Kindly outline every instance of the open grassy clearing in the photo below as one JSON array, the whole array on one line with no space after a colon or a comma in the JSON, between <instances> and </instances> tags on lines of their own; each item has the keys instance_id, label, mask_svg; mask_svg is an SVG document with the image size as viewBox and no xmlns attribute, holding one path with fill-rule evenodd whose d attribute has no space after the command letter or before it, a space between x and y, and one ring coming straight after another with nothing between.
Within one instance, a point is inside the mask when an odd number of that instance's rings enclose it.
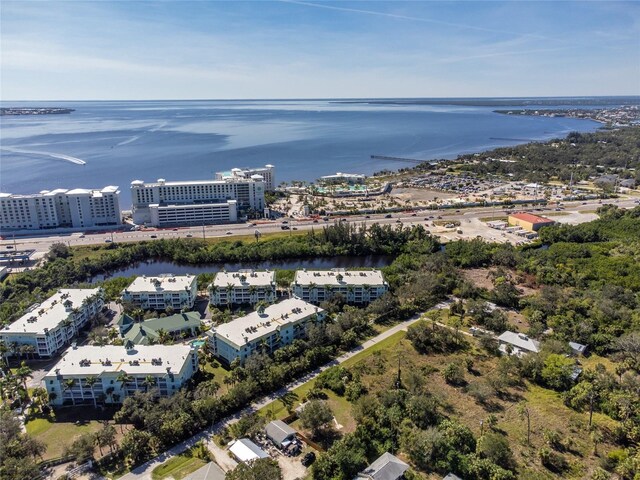
<instances>
[{"instance_id":1,"label":"open grassy clearing","mask_svg":"<svg viewBox=\"0 0 640 480\"><path fill-rule=\"evenodd\" d=\"M342 364L347 367L365 359L384 349L389 348L398 343L407 334L404 332L397 332L381 342L369 348L364 350ZM325 390L330 404L334 412L339 423L346 427L353 424L353 419L342 414L344 410L350 410L350 405L343 397L339 397L332 392ZM289 415L285 405L282 401L276 400L261 408L258 413L268 418L281 419ZM306 400L306 395L309 391L314 386L315 380L311 380L291 391L297 398L292 407L294 409ZM337 413L336 409L341 409L341 414Z\"/></svg>"},{"instance_id":2,"label":"open grassy clearing","mask_svg":"<svg viewBox=\"0 0 640 480\"><path fill-rule=\"evenodd\" d=\"M507 396L493 398L489 406L481 406L467 393L464 386L454 387L445 382L441 373L450 362L469 357L473 358L473 371L465 374L467 384L478 381L491 374L497 368L498 358L490 356L479 350L473 341L467 353L420 355L406 338L404 332L400 332L374 347L363 352L343 364L353 372L357 372L370 393L375 393L393 388L399 365L404 384L409 372L421 372L425 390L437 398L442 406L442 412L445 416L457 419L466 425L478 436L489 428L488 418L493 414L498 419L494 429L506 435L519 465L518 478L529 479L560 478L541 465L538 455L539 448L548 445L545 436L547 430L557 432L566 445L562 453L570 468L562 474L562 478L587 478L603 457L613 447L605 441L597 447L599 455L594 455L594 446L588 431L588 412L577 412L566 407L563 403L561 394L526 382L521 386L508 389ZM340 433L350 432L354 426L350 403L343 397L339 397L332 392L325 390L329 402L339 423L345 427ZM527 445L526 421L518 414L516 404L526 401L531 417L531 444ZM606 416L595 413L593 422L607 434L613 431L617 423ZM270 409L275 418L283 418L288 414L281 401L263 409L263 413ZM594 356L584 360L584 366L592 366L601 362L608 368L613 368L607 360ZM312 381L295 390L300 400L312 386ZM292 427L300 428L297 420Z\"/></svg>"},{"instance_id":3,"label":"open grassy clearing","mask_svg":"<svg viewBox=\"0 0 640 480\"><path fill-rule=\"evenodd\" d=\"M62 456L65 448L71 444L75 438L83 434L96 432L100 430L104 421L111 420L113 412L112 410L101 411L88 407L83 407L75 409L71 408L60 409L50 416L44 417L38 416L27 421L26 425L27 433L37 439L43 442L47 448L43 456L45 460ZM119 442L128 428L126 424L121 432L120 426L116 426L116 441ZM99 457L99 451L96 446L95 455ZM108 450L103 448L103 453L107 454Z\"/></svg>"},{"instance_id":4,"label":"open grassy clearing","mask_svg":"<svg viewBox=\"0 0 640 480\"><path fill-rule=\"evenodd\" d=\"M189 474L195 471L205 465L205 461L192 455L190 451L185 451L178 455L173 457L154 469L151 475L153 480L161 480L171 478L176 480L180 480Z\"/></svg>"},{"instance_id":5,"label":"open grassy clearing","mask_svg":"<svg viewBox=\"0 0 640 480\"><path fill-rule=\"evenodd\" d=\"M36 418L26 423L27 433L36 439L42 441L46 446L46 451L42 458L46 460L59 457L63 455L64 448L72 443L75 438L83 434L97 432L101 427L100 422L95 420L89 421L84 421L77 425L71 422L55 422L45 418Z\"/></svg>"}]
</instances>

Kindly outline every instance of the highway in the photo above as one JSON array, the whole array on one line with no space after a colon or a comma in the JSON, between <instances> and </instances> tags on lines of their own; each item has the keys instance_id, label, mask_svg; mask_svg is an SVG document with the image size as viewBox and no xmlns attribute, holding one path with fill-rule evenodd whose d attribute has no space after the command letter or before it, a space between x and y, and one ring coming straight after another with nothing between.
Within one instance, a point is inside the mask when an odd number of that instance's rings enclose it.
<instances>
[{"instance_id":1,"label":"highway","mask_svg":"<svg viewBox=\"0 0 640 480\"><path fill-rule=\"evenodd\" d=\"M126 242L134 242L166 238L217 238L252 235L257 231L261 234L287 231L282 229L283 224L290 228L289 232L322 228L323 225L330 224L343 218L350 222L388 224L422 224L427 228L432 227L433 220L438 218L461 221L462 228L467 220L491 217L504 217L508 211L518 211L518 209L507 210L497 207L478 207L458 209L418 210L414 213L404 212L389 214L356 215L337 217L332 217L326 222L320 219L315 223L310 219L297 219L285 218L273 221L257 220L255 224L245 223L158 229L149 229L134 231L95 232L75 233L5 237L0 242L0 250L11 249L19 250L32 249L36 250L36 257L48 251L52 244L61 242L71 246L76 246ZM630 197L622 199L600 201L596 200L584 202L563 202L563 215L559 215L556 205L526 210L541 215L549 214L552 219L562 222L565 214L577 213L594 210L606 203L612 203L622 208L631 208L638 205L638 199ZM593 216L585 216L584 221L590 220Z\"/></svg>"}]
</instances>

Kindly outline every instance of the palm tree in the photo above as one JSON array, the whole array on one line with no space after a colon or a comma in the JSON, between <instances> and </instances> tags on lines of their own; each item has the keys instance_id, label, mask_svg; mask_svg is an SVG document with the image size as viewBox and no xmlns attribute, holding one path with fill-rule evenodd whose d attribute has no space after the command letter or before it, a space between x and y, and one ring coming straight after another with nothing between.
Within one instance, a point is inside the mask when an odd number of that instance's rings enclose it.
<instances>
[{"instance_id":1,"label":"palm tree","mask_svg":"<svg viewBox=\"0 0 640 480\"><path fill-rule=\"evenodd\" d=\"M147 392L149 388L155 386L157 381L155 377L151 375L147 375L143 381L142 384L144 385L145 389L145 393Z\"/></svg>"},{"instance_id":2,"label":"palm tree","mask_svg":"<svg viewBox=\"0 0 640 480\"><path fill-rule=\"evenodd\" d=\"M75 399L71 390L75 384L75 379L71 378L66 380L65 380L63 384L63 391L70 391L71 395L72 404L75 406Z\"/></svg>"},{"instance_id":3,"label":"palm tree","mask_svg":"<svg viewBox=\"0 0 640 480\"><path fill-rule=\"evenodd\" d=\"M133 377L129 375L124 370L119 373L119 374L116 379L117 382L121 383L121 388L124 396L126 396L126 384L133 381L134 379Z\"/></svg>"},{"instance_id":4,"label":"palm tree","mask_svg":"<svg viewBox=\"0 0 640 480\"><path fill-rule=\"evenodd\" d=\"M171 339L170 335L167 331L163 329L159 329L157 333L158 333L158 342L163 345L167 344Z\"/></svg>"},{"instance_id":5,"label":"palm tree","mask_svg":"<svg viewBox=\"0 0 640 480\"><path fill-rule=\"evenodd\" d=\"M249 293L250 303L255 303L255 299L258 288L254 285L251 285L249 288Z\"/></svg>"},{"instance_id":6,"label":"palm tree","mask_svg":"<svg viewBox=\"0 0 640 480\"><path fill-rule=\"evenodd\" d=\"M115 388L111 386L107 388L105 392L107 398L113 399L112 398L113 394L115 390Z\"/></svg>"},{"instance_id":7,"label":"palm tree","mask_svg":"<svg viewBox=\"0 0 640 480\"><path fill-rule=\"evenodd\" d=\"M20 364L22 365L17 369L15 374L18 379L23 383L24 389L26 392L27 390L27 380L28 378L32 378L32 372L31 368L27 366L25 362L24 361Z\"/></svg>"},{"instance_id":8,"label":"palm tree","mask_svg":"<svg viewBox=\"0 0 640 480\"><path fill-rule=\"evenodd\" d=\"M94 408L97 408L96 398L94 392L93 387L97 382L98 381L97 377L92 376L85 378L85 385L89 387L93 401L94 405Z\"/></svg>"}]
</instances>

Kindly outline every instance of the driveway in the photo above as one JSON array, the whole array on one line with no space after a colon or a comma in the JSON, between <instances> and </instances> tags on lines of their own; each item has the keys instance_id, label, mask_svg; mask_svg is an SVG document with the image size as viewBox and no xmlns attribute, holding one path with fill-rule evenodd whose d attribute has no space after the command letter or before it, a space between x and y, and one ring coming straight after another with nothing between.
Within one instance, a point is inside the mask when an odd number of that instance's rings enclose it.
<instances>
[{"instance_id":1,"label":"driveway","mask_svg":"<svg viewBox=\"0 0 640 480\"><path fill-rule=\"evenodd\" d=\"M212 449L210 438L224 427L237 422L240 417L258 410L276 400L284 394L315 378L322 372L332 366L342 363L369 348L388 338L398 332L403 331L422 318L423 314L418 314L380 334L323 366L311 372L294 382L260 399L241 411L218 422L211 427L199 433L187 440L173 447L159 456L136 468L127 474L121 477L121 480L151 480L151 473L155 468L174 456L188 449L200 440L205 440L216 458L221 455L216 445L216 450ZM438 304L433 308L438 310L448 308L452 302L446 301ZM226 451L222 451L226 456Z\"/></svg>"}]
</instances>

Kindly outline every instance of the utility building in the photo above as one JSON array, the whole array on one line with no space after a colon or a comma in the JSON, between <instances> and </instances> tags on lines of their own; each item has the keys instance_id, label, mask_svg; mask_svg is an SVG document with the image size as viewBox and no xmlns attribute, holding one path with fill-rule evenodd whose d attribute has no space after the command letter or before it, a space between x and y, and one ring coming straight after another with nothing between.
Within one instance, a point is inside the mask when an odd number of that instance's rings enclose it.
<instances>
[{"instance_id":1,"label":"utility building","mask_svg":"<svg viewBox=\"0 0 640 480\"><path fill-rule=\"evenodd\" d=\"M531 232L536 232L543 227L554 225L554 221L547 218L528 213L517 213L509 215L508 220L509 225L514 226L518 226Z\"/></svg>"}]
</instances>

